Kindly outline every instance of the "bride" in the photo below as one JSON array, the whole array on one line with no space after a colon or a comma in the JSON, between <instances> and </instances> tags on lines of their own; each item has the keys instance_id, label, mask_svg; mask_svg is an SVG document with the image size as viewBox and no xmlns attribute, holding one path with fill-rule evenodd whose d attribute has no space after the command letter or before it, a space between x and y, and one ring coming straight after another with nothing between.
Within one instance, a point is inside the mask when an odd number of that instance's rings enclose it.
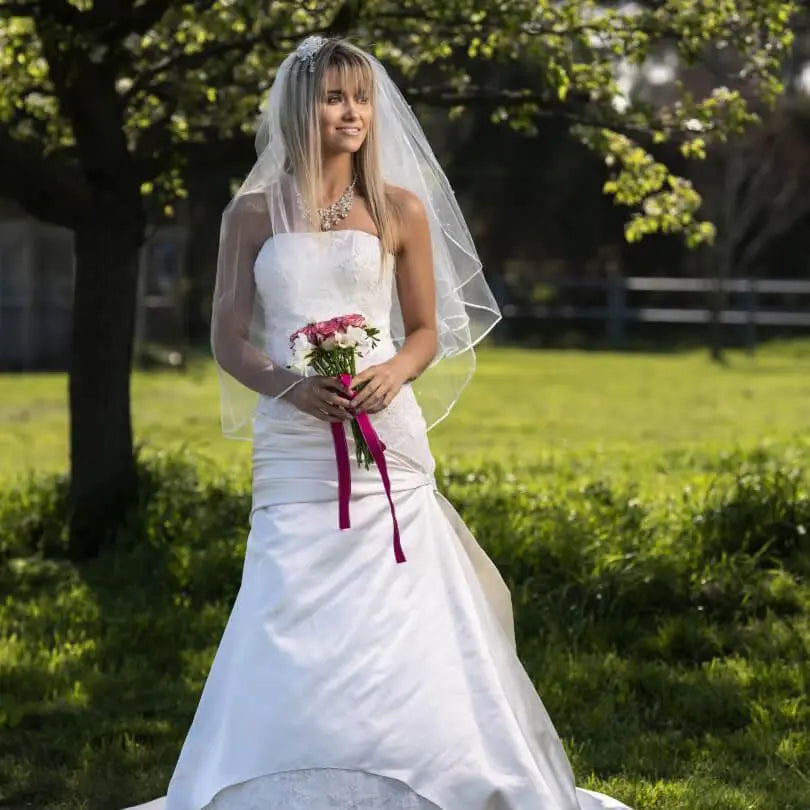
<instances>
[{"instance_id":1,"label":"bride","mask_svg":"<svg viewBox=\"0 0 810 810\"><path fill-rule=\"evenodd\" d=\"M556 731L516 654L510 594L497 570L449 503L437 492L427 430L447 414L473 372L475 344L500 318L452 191L411 111L378 61L344 40L310 37L283 61L273 83L257 134L257 162L223 215L212 324L212 345L220 373L223 429L226 435L253 440L253 497L241 585L165 796L139 807L143 810L603 810L627 806L606 796L577 788ZM380 331L377 345L358 360L358 372L348 382L295 365L289 336L308 323L356 313ZM341 439L356 450L349 421L365 413L385 446L384 463L368 466L351 462L350 481L339 480L336 458Z\"/></svg>"}]
</instances>

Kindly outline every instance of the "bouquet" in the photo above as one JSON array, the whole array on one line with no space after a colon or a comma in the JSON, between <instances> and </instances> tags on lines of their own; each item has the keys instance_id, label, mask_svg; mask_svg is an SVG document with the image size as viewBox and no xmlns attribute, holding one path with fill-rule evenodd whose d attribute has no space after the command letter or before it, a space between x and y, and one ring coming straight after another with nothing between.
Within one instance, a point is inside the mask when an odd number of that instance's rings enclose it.
<instances>
[{"instance_id":1,"label":"bouquet","mask_svg":"<svg viewBox=\"0 0 810 810\"><path fill-rule=\"evenodd\" d=\"M322 375L336 377L356 374L356 359L365 355L377 345L379 330L369 325L361 314L350 314L332 318L326 321L312 322L290 334L290 346L294 357L289 365L305 374L311 369ZM374 457L355 417L350 421L355 442L357 463L369 469Z\"/></svg>"}]
</instances>

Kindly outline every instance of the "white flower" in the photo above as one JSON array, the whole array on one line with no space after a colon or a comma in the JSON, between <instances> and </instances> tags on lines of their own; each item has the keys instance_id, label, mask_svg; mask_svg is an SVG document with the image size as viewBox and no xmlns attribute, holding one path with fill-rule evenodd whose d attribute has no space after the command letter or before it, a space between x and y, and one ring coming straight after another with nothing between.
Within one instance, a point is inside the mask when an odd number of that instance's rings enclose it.
<instances>
[{"instance_id":1,"label":"white flower","mask_svg":"<svg viewBox=\"0 0 810 810\"><path fill-rule=\"evenodd\" d=\"M337 345L343 348L353 347L355 344L353 340L351 339L349 330L353 327L348 327L347 331L342 330L335 333L335 337L337 342Z\"/></svg>"},{"instance_id":2,"label":"white flower","mask_svg":"<svg viewBox=\"0 0 810 810\"><path fill-rule=\"evenodd\" d=\"M293 354L289 367L299 372L304 376L308 376L310 372L309 355L309 351L304 352L296 351Z\"/></svg>"},{"instance_id":3,"label":"white flower","mask_svg":"<svg viewBox=\"0 0 810 810\"><path fill-rule=\"evenodd\" d=\"M338 333L336 333L327 337L321 342L320 346L323 350L330 351L337 347L336 346L340 345L338 340L336 338Z\"/></svg>"},{"instance_id":4,"label":"white flower","mask_svg":"<svg viewBox=\"0 0 810 810\"><path fill-rule=\"evenodd\" d=\"M347 339L350 343L347 345L352 345L356 347L359 353L366 351L370 346L370 339L365 330L359 327L349 326L346 332Z\"/></svg>"},{"instance_id":5,"label":"white flower","mask_svg":"<svg viewBox=\"0 0 810 810\"><path fill-rule=\"evenodd\" d=\"M311 347L308 338L303 334L297 334L292 343L292 349L294 353L301 353L308 352Z\"/></svg>"}]
</instances>

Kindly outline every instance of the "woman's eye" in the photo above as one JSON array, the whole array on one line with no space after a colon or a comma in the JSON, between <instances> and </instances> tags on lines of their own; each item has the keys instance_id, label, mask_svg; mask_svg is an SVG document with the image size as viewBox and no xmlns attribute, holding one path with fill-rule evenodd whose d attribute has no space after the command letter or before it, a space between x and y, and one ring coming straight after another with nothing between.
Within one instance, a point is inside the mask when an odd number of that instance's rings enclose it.
<instances>
[{"instance_id":1,"label":"woman's eye","mask_svg":"<svg viewBox=\"0 0 810 810\"><path fill-rule=\"evenodd\" d=\"M368 103L369 100L368 95L364 94L361 93L356 96L356 99L358 103Z\"/></svg>"},{"instance_id":2,"label":"woman's eye","mask_svg":"<svg viewBox=\"0 0 810 810\"><path fill-rule=\"evenodd\" d=\"M334 95L333 96L329 96L327 99L327 103L331 104L340 103L341 99L340 96Z\"/></svg>"}]
</instances>

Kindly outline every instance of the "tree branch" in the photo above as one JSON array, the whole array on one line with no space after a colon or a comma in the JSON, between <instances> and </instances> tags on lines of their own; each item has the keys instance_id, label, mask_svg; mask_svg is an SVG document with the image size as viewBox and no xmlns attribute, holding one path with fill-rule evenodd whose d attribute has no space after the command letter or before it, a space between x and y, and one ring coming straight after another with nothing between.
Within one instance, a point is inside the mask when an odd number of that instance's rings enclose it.
<instances>
[{"instance_id":1,"label":"tree branch","mask_svg":"<svg viewBox=\"0 0 810 810\"><path fill-rule=\"evenodd\" d=\"M82 14L79 10L64 0L0 0L0 16L16 16L33 18L70 25L75 24Z\"/></svg>"},{"instance_id":2,"label":"tree branch","mask_svg":"<svg viewBox=\"0 0 810 810\"><path fill-rule=\"evenodd\" d=\"M752 266L760 253L775 239L785 233L810 211L810 190L801 188L803 180L794 177L777 195L774 199L767 201L767 207L760 208L768 213L764 225L754 238L749 241L738 258L738 267L744 270Z\"/></svg>"},{"instance_id":3,"label":"tree branch","mask_svg":"<svg viewBox=\"0 0 810 810\"><path fill-rule=\"evenodd\" d=\"M123 95L123 100L128 103L139 91L147 90L150 82L157 76L168 71L184 71L191 70L204 66L212 59L225 56L242 56L257 44L264 44L280 50L283 44L282 40L277 38L274 30L268 28L248 37L225 41L212 41L209 45L191 53L181 52L167 57L148 70L143 71L134 79L132 84ZM324 28L300 33L301 38L311 35L325 33Z\"/></svg>"},{"instance_id":4,"label":"tree branch","mask_svg":"<svg viewBox=\"0 0 810 810\"><path fill-rule=\"evenodd\" d=\"M137 173L145 180L152 180L173 167L180 165L186 176L226 172L235 175L246 173L255 157L253 136L242 132L235 133L228 138L222 138L217 132L195 131L193 140L173 143L160 151L137 157L135 161Z\"/></svg>"},{"instance_id":5,"label":"tree branch","mask_svg":"<svg viewBox=\"0 0 810 810\"><path fill-rule=\"evenodd\" d=\"M39 0L18 0L14 1L10 0L0 0L0 15L7 16L11 16L28 17L42 14L42 4Z\"/></svg>"},{"instance_id":6,"label":"tree branch","mask_svg":"<svg viewBox=\"0 0 810 810\"><path fill-rule=\"evenodd\" d=\"M142 34L154 26L163 16L172 4L173 0L146 0L137 6L132 6L130 11L125 15L114 18L114 24L108 28L109 35L116 39L132 33ZM209 7L215 0L208 0Z\"/></svg>"},{"instance_id":7,"label":"tree branch","mask_svg":"<svg viewBox=\"0 0 810 810\"><path fill-rule=\"evenodd\" d=\"M527 93L523 91L493 90L471 87L468 91L462 92L440 87L408 88L405 93L410 102L423 104L434 107L468 106L481 108L518 107L527 104L538 104L537 115L547 118L551 117L565 120L572 124L579 124L584 126L604 128L636 138L649 135L650 128L629 124L626 119L617 118L615 113L599 115L594 105L590 105L591 113L586 110L589 105L588 101L583 97L579 105L576 98L566 103L561 103L555 95L542 93Z\"/></svg>"},{"instance_id":8,"label":"tree branch","mask_svg":"<svg viewBox=\"0 0 810 810\"><path fill-rule=\"evenodd\" d=\"M213 42L207 47L191 53L181 52L162 60L148 70L142 71L134 80L123 96L124 103L129 102L139 91L147 90L151 81L160 74L170 70L188 70L201 67L214 57L227 55L231 53L238 55L243 54L260 42L266 42L270 34L263 32L253 36L226 42Z\"/></svg>"},{"instance_id":9,"label":"tree branch","mask_svg":"<svg viewBox=\"0 0 810 810\"><path fill-rule=\"evenodd\" d=\"M39 219L68 227L73 227L87 196L84 180L76 164L66 156L61 157L55 154L43 157L41 143L37 141L24 141L12 138L6 131L0 129L0 194L15 200Z\"/></svg>"}]
</instances>

